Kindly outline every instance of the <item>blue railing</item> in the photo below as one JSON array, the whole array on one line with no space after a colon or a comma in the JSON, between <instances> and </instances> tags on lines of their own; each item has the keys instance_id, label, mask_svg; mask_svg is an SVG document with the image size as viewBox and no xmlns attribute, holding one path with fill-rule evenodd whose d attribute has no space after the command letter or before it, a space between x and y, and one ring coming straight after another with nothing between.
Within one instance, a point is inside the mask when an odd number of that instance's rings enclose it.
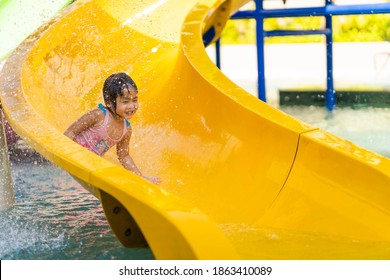
<instances>
[{"instance_id":1,"label":"blue railing","mask_svg":"<svg viewBox=\"0 0 390 280\"><path fill-rule=\"evenodd\" d=\"M233 19L256 19L256 25L257 62L258 70L258 97L262 100L266 102L265 73L264 60L264 38L274 36L287 36L310 35L324 35L326 39L327 65L327 87L325 95L325 106L330 112L336 107L336 93L334 88L333 75L333 45L332 16L343 15L372 14L379 14L390 13L390 3L365 4L347 5L334 5L332 0L325 0L324 7L293 8L265 10L263 7L263 0L254 0L256 5L256 10L239 11L230 18ZM294 17L304 17L306 16L324 16L326 23L324 29L314 30L282 30L264 31L264 18ZM216 62L218 67L220 67L220 46L219 41L216 45Z\"/></svg>"}]
</instances>

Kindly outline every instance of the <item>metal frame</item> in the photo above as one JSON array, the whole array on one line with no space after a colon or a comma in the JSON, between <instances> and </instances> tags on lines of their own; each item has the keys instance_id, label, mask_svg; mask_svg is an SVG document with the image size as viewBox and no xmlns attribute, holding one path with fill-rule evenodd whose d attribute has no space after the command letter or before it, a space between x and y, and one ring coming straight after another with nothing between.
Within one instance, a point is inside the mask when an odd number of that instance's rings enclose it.
<instances>
[{"instance_id":1,"label":"metal frame","mask_svg":"<svg viewBox=\"0 0 390 280\"><path fill-rule=\"evenodd\" d=\"M321 7L294 8L265 10L263 7L263 0L254 0L256 5L256 10L239 11L230 18L233 19L256 19L256 25L257 62L258 70L258 98L266 102L265 76L264 57L264 38L274 36L288 36L311 35L325 35L326 39L327 65L327 87L325 95L325 106L330 112L336 107L336 93L334 88L333 75L333 41L332 16L343 15L372 14L377 14L390 13L390 3L365 4L345 5L337 5L333 4L333 0L325 0L325 5ZM282 30L264 31L264 18L291 17L303 17L305 16L324 16L326 21L325 29L315 30ZM221 68L220 59L220 43L216 44L216 54L217 66Z\"/></svg>"},{"instance_id":2,"label":"metal frame","mask_svg":"<svg viewBox=\"0 0 390 280\"><path fill-rule=\"evenodd\" d=\"M10 167L6 137L4 125L4 121L2 111L1 102L0 105L0 176L0 211L6 210L12 206L15 202L13 187L12 178L11 174Z\"/></svg>"}]
</instances>

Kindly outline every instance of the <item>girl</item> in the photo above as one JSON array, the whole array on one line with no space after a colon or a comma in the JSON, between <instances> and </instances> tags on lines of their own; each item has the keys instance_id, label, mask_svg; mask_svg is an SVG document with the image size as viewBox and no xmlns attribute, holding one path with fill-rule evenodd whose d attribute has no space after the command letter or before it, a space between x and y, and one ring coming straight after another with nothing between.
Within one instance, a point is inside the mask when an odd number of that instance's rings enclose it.
<instances>
[{"instance_id":1,"label":"girl","mask_svg":"<svg viewBox=\"0 0 390 280\"><path fill-rule=\"evenodd\" d=\"M101 156L116 144L118 158L123 167L148 180L156 184L161 182L160 178L156 177L147 177L142 175L129 154L129 143L132 133L132 129L128 120L135 114L138 108L138 90L134 81L126 73L119 73L110 75L105 81L103 89L103 96L106 107L99 103L99 107L87 113L77 120L65 131L65 135L74 141L93 152Z\"/></svg>"}]
</instances>

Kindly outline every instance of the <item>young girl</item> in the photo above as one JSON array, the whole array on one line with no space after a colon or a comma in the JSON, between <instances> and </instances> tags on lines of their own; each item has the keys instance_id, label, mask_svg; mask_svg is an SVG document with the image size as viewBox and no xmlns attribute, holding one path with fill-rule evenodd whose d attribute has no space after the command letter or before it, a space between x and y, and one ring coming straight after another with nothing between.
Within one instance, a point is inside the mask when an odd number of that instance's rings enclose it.
<instances>
[{"instance_id":1,"label":"young girl","mask_svg":"<svg viewBox=\"0 0 390 280\"><path fill-rule=\"evenodd\" d=\"M77 120L65 131L65 135L74 141L93 152L101 156L116 144L118 158L123 167L148 180L156 184L160 183L159 177L144 177L129 154L129 143L132 133L132 129L128 120L135 114L138 108L138 90L134 81L126 73L118 73L110 75L105 81L103 89L103 96L106 107L99 103L99 107L87 113Z\"/></svg>"}]
</instances>

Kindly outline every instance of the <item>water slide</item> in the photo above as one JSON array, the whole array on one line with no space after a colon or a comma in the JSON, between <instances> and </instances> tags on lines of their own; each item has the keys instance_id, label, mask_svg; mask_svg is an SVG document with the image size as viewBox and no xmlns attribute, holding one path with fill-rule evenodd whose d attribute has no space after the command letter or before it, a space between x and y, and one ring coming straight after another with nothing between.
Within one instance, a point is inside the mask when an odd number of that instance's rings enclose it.
<instances>
[{"instance_id":1,"label":"water slide","mask_svg":"<svg viewBox=\"0 0 390 280\"><path fill-rule=\"evenodd\" d=\"M80 0L69 6L61 15L24 41L5 63L0 76L1 102L8 121L24 140L45 157L68 172L87 189L100 200L109 224L120 242L126 247L150 246L156 259L390 259L390 160L326 132L301 122L258 100L224 76L207 56L203 41L204 33L211 42L217 38L229 17L249 0L94 0ZM76 119L102 101L102 84L109 73L125 71L133 77L139 88L140 109L132 120L133 132L130 153L145 175L159 175L163 180L160 185L155 185L120 167L113 150L102 158L86 150L63 135L64 130Z\"/></svg>"}]
</instances>

